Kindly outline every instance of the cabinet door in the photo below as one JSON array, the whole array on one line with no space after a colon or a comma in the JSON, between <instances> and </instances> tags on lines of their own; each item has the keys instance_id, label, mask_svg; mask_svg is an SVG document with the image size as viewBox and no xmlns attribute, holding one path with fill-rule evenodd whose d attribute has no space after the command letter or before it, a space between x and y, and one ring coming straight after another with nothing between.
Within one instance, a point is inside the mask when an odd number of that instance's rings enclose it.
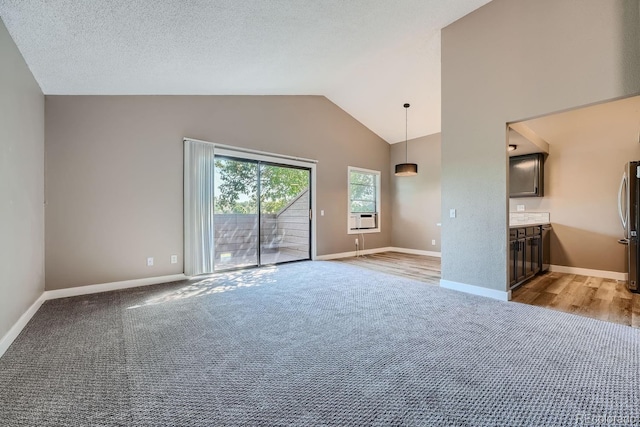
<instances>
[{"instance_id":1,"label":"cabinet door","mask_svg":"<svg viewBox=\"0 0 640 427\"><path fill-rule=\"evenodd\" d=\"M541 256L541 235L537 235L526 238L525 261L525 275L527 278L531 277L539 272L541 268L540 262Z\"/></svg>"},{"instance_id":2,"label":"cabinet door","mask_svg":"<svg viewBox=\"0 0 640 427\"><path fill-rule=\"evenodd\" d=\"M524 265L525 271L524 273L527 278L534 275L534 262L533 264L535 250L534 249L534 237L527 237L525 241L525 261ZM535 257L536 261L537 264L537 257Z\"/></svg>"},{"instance_id":3,"label":"cabinet door","mask_svg":"<svg viewBox=\"0 0 640 427\"><path fill-rule=\"evenodd\" d=\"M516 261L515 265L516 275L516 281L519 282L525 279L525 260L526 262L525 253L526 239L520 239L516 242L517 244Z\"/></svg>"},{"instance_id":4,"label":"cabinet door","mask_svg":"<svg viewBox=\"0 0 640 427\"><path fill-rule=\"evenodd\" d=\"M539 153L520 156L514 156L509 159L509 198L530 197L543 197L543 191L544 155Z\"/></svg>"},{"instance_id":5,"label":"cabinet door","mask_svg":"<svg viewBox=\"0 0 640 427\"><path fill-rule=\"evenodd\" d=\"M509 241L509 281L511 287L517 283L516 270L517 248L518 241Z\"/></svg>"},{"instance_id":6,"label":"cabinet door","mask_svg":"<svg viewBox=\"0 0 640 427\"><path fill-rule=\"evenodd\" d=\"M530 259L532 274L536 274L541 271L541 255L542 239L540 235L537 235L530 239L530 244L528 247L528 256Z\"/></svg>"}]
</instances>

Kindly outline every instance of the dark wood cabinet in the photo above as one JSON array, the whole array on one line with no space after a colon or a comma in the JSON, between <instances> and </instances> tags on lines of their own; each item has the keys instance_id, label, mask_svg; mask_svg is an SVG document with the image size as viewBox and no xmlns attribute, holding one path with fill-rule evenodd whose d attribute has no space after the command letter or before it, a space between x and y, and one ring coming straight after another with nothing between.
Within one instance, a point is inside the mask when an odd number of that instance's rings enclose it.
<instances>
[{"instance_id":1,"label":"dark wood cabinet","mask_svg":"<svg viewBox=\"0 0 640 427\"><path fill-rule=\"evenodd\" d=\"M519 228L511 228L509 246L510 250L509 263L509 276L510 288L513 289L541 271L542 253L542 239L540 226L530 227L523 227Z\"/></svg>"},{"instance_id":2,"label":"dark wood cabinet","mask_svg":"<svg viewBox=\"0 0 640 427\"><path fill-rule=\"evenodd\" d=\"M530 269L530 275L535 275L541 271L541 246L542 240L541 235L539 231L539 227L536 227L536 232L537 234L527 239L527 252L529 261Z\"/></svg>"},{"instance_id":3,"label":"dark wood cabinet","mask_svg":"<svg viewBox=\"0 0 640 427\"><path fill-rule=\"evenodd\" d=\"M515 248L517 241L510 240L509 245L509 281L510 287L514 286L517 282L517 274L515 270L516 263L515 259L517 252Z\"/></svg>"},{"instance_id":4,"label":"dark wood cabinet","mask_svg":"<svg viewBox=\"0 0 640 427\"><path fill-rule=\"evenodd\" d=\"M510 157L509 162L509 190L510 198L535 197L544 197L544 154L539 153Z\"/></svg>"},{"instance_id":5,"label":"dark wood cabinet","mask_svg":"<svg viewBox=\"0 0 640 427\"><path fill-rule=\"evenodd\" d=\"M509 275L511 288L512 287L516 286L526 279L526 267L527 263L526 252L526 245L525 228L510 229L510 277Z\"/></svg>"}]
</instances>

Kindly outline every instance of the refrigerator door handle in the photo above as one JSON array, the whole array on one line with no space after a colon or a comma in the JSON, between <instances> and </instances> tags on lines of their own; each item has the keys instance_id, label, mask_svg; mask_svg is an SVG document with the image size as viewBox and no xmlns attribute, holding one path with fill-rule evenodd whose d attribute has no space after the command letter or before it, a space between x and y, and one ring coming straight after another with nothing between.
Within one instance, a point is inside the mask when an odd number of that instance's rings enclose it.
<instances>
[{"instance_id":1,"label":"refrigerator door handle","mask_svg":"<svg viewBox=\"0 0 640 427\"><path fill-rule=\"evenodd\" d=\"M626 176L626 170L623 174L620 184L618 195L618 211L619 215L623 228L626 232L627 228L628 216L628 207L625 206L625 211L623 214L623 209L622 202L624 197L626 199L627 175ZM625 204L628 203L625 199Z\"/></svg>"}]
</instances>

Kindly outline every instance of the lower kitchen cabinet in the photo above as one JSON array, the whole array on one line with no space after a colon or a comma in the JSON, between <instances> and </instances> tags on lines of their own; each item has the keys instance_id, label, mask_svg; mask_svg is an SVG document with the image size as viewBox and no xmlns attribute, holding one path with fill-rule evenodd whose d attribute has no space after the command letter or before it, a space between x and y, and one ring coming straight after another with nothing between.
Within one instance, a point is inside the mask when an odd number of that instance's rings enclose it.
<instances>
[{"instance_id":1,"label":"lower kitchen cabinet","mask_svg":"<svg viewBox=\"0 0 640 427\"><path fill-rule=\"evenodd\" d=\"M534 227L535 231L533 236L527 238L527 247L526 251L528 262L526 274L528 278L542 271L541 270L542 248L542 239L540 231L540 227Z\"/></svg>"},{"instance_id":2,"label":"lower kitchen cabinet","mask_svg":"<svg viewBox=\"0 0 640 427\"><path fill-rule=\"evenodd\" d=\"M512 287L520 283L525 279L524 268L524 239L520 240L516 239L510 241L510 260L509 264L510 270L510 284Z\"/></svg>"},{"instance_id":3,"label":"lower kitchen cabinet","mask_svg":"<svg viewBox=\"0 0 640 427\"><path fill-rule=\"evenodd\" d=\"M510 255L509 268L510 272L509 274L510 288L513 289L541 271L542 264L542 239L540 226L531 227L511 228L510 233L509 247Z\"/></svg>"}]
</instances>

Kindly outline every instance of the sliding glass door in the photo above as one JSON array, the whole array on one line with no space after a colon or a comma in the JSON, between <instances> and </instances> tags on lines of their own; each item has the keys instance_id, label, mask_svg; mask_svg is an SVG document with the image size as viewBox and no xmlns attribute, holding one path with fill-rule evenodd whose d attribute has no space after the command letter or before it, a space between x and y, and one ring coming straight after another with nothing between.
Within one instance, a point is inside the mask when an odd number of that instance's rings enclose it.
<instances>
[{"instance_id":1,"label":"sliding glass door","mask_svg":"<svg viewBox=\"0 0 640 427\"><path fill-rule=\"evenodd\" d=\"M288 166L262 162L260 166L260 213L261 219L260 242L260 263L264 265L292 261L310 259L310 170Z\"/></svg>"},{"instance_id":2,"label":"sliding glass door","mask_svg":"<svg viewBox=\"0 0 640 427\"><path fill-rule=\"evenodd\" d=\"M216 271L259 265L259 236L258 191L257 185L259 170L258 162L248 160L215 156L214 169L214 270Z\"/></svg>"},{"instance_id":3,"label":"sliding glass door","mask_svg":"<svg viewBox=\"0 0 640 427\"><path fill-rule=\"evenodd\" d=\"M310 169L267 162L263 161L216 155L214 163L214 270L217 271L300 260L310 259L310 206L311 201L310 188Z\"/></svg>"}]
</instances>

